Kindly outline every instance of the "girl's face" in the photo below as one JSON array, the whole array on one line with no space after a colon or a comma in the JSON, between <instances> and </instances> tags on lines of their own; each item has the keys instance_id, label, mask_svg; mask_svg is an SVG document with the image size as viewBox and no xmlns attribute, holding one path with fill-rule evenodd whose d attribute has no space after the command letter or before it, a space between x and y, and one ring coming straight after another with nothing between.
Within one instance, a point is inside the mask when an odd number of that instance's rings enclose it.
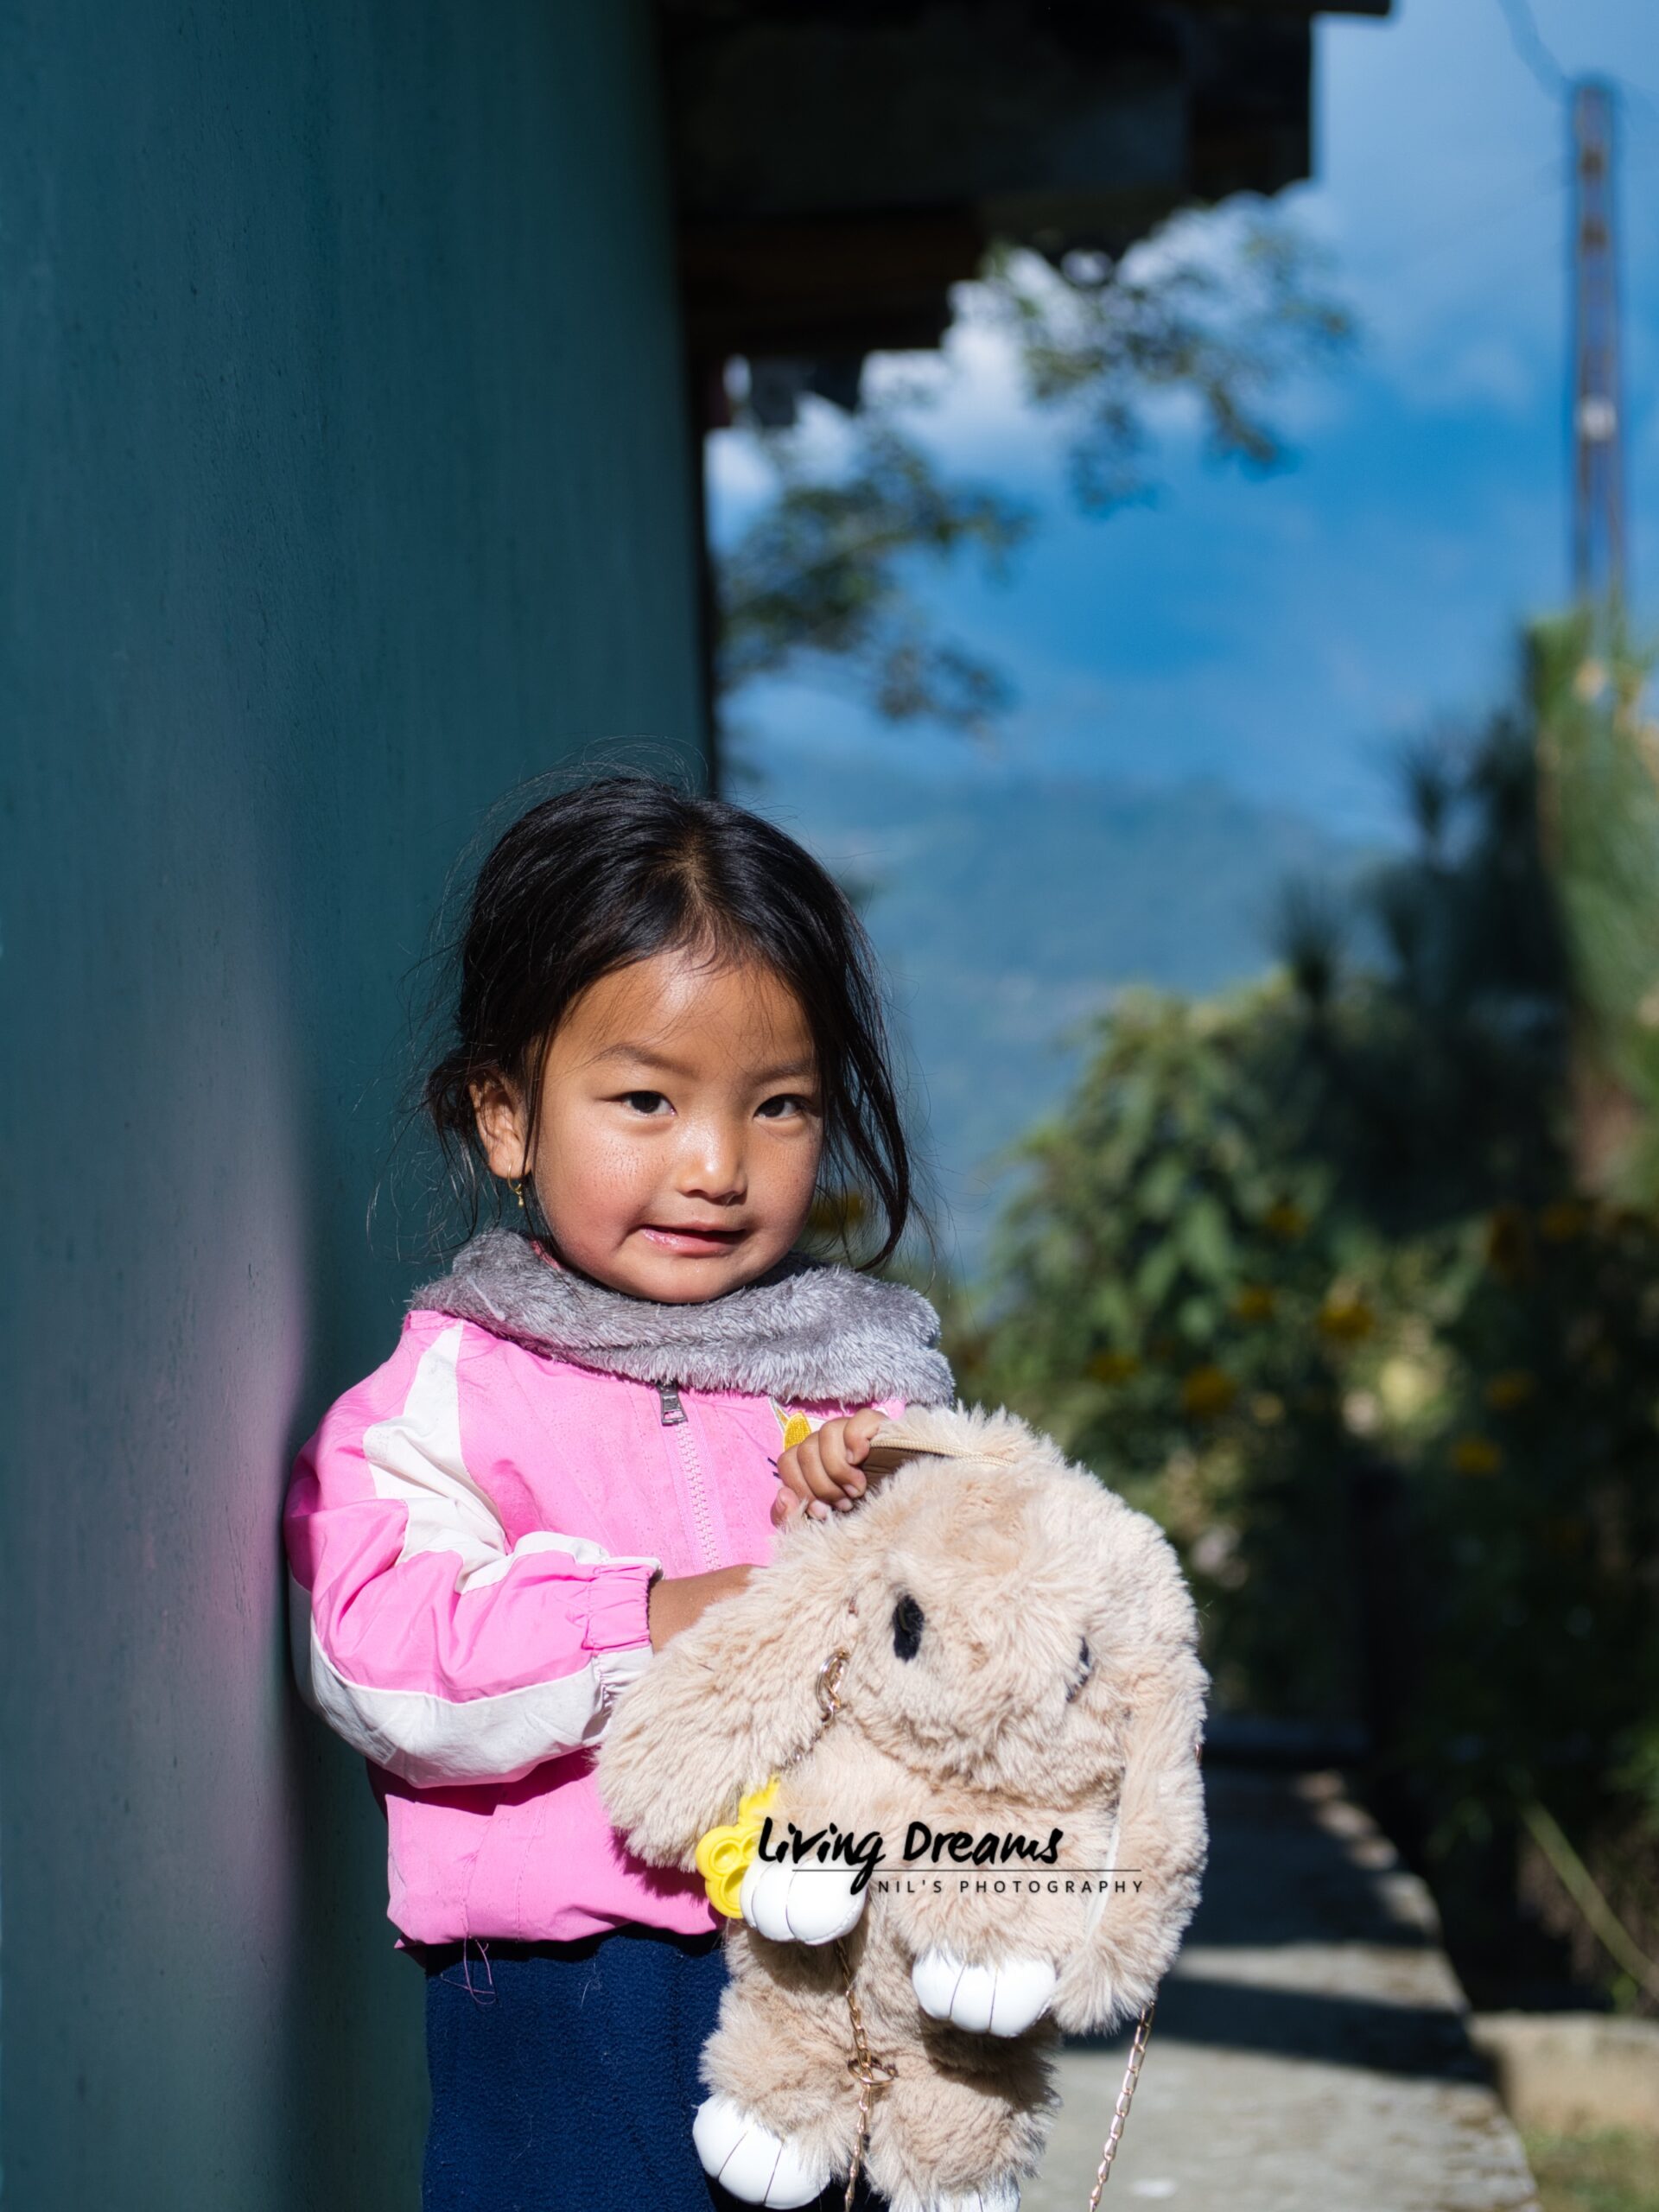
<instances>
[{"instance_id":1,"label":"girl's face","mask_svg":"<svg viewBox=\"0 0 1659 2212\"><path fill-rule=\"evenodd\" d=\"M489 1165L502 1178L529 1173L562 1258L611 1287L664 1303L693 1302L714 1297L761 1275L791 1248L807 1218L822 1153L823 1133L815 1049L795 994L769 969L755 963L715 963L706 952L665 950L601 978L572 1003L545 1053L533 1149L524 1157L525 1102L499 1078L477 1084L472 1095Z\"/></svg>"}]
</instances>

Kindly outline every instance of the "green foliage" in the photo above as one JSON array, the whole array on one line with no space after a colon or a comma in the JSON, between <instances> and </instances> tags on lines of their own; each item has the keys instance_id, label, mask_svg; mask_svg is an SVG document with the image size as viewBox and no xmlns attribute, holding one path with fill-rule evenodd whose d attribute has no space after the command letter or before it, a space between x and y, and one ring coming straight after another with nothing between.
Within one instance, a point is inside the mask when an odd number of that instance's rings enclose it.
<instances>
[{"instance_id":1,"label":"green foliage","mask_svg":"<svg viewBox=\"0 0 1659 2212\"><path fill-rule=\"evenodd\" d=\"M1298 1154L1294 1131L1317 1110L1319 1082L1299 1001L1276 984L1217 1007L1137 995L1113 1017L1065 1116L1027 1145L1032 1178L1007 1221L993 1262L996 1300L991 1325L952 1344L964 1392L1010 1402L1051 1427L1071 1451L1160 1516L1188 1549L1207 1609L1224 1688L1274 1708L1339 1713L1352 1708L1339 1610L1344 1530L1335 1485L1301 1478L1317 1438L1338 1449L1335 1424L1347 1344L1364 1330L1363 1255L1330 1204L1332 1179L1324 1164ZM1270 1609L1256 1602L1264 1580L1278 1595Z\"/></svg>"},{"instance_id":2,"label":"green foliage","mask_svg":"<svg viewBox=\"0 0 1659 2212\"><path fill-rule=\"evenodd\" d=\"M1540 2212L1659 2212L1659 2134L1634 2129L1603 2129L1566 2135L1530 2129L1523 2135L1523 2146L1537 2185Z\"/></svg>"},{"instance_id":3,"label":"green foliage","mask_svg":"<svg viewBox=\"0 0 1659 2212\"><path fill-rule=\"evenodd\" d=\"M1641 700L1649 667L1618 628L1601 637L1594 617L1584 612L1535 628L1530 641L1554 872L1573 949L1580 1057L1604 1125L1593 1131L1582 1165L1592 1180L1611 1195L1644 1201L1659 1198L1659 723L1644 715Z\"/></svg>"},{"instance_id":4,"label":"green foliage","mask_svg":"<svg viewBox=\"0 0 1659 2212\"><path fill-rule=\"evenodd\" d=\"M982 271L981 314L1014 338L1031 404L1063 413L1071 429L1069 459L1074 493L1084 512L1103 513L1147 496L1145 405L1148 396L1177 391L1197 404L1212 455L1264 473L1285 465L1290 453L1268 410L1268 396L1290 372L1339 355L1355 335L1349 313L1318 288L1323 268L1307 240L1282 219L1259 213L1214 230L1188 213L1165 225L1154 240L1116 265L1099 255L1072 255L1058 272L1033 254L998 251Z\"/></svg>"},{"instance_id":5,"label":"green foliage","mask_svg":"<svg viewBox=\"0 0 1659 2212\"><path fill-rule=\"evenodd\" d=\"M940 563L974 552L996 574L1030 528L1026 510L987 488L944 480L923 449L889 423L866 423L845 473L828 480L807 474L794 442L779 439L770 446L776 474L775 495L720 562L720 683L729 693L755 678L817 659L838 662L860 671L880 713L897 722L925 717L965 731L977 730L1004 709L1010 696L1005 680L987 661L960 645L935 638L906 588L905 569L918 556Z\"/></svg>"},{"instance_id":6,"label":"green foliage","mask_svg":"<svg viewBox=\"0 0 1659 2212\"><path fill-rule=\"evenodd\" d=\"M1585 1835L1610 1811L1659 1812L1640 1761L1659 1702L1659 1221L1652 1213L1586 1204L1566 1195L1539 1209L1502 1208L1478 1226L1483 1262L1435 1335L1445 1376L1440 1421L1402 1457L1412 1474L1417 1518L1437 1571L1425 1589L1422 1682L1401 1758L1434 1784L1439 1840L1446 1847L1501 1811L1541 1800L1571 1834Z\"/></svg>"},{"instance_id":7,"label":"green foliage","mask_svg":"<svg viewBox=\"0 0 1659 2212\"><path fill-rule=\"evenodd\" d=\"M1319 260L1294 229L1262 213L1242 223L1233 216L1177 219L1116 267L1096 256L1070 256L1063 273L1030 254L995 251L967 296L966 312L1011 336L1029 403L1064 423L1075 494L1085 512L1103 513L1148 493L1147 402L1175 392L1198 404L1212 453L1262 471L1281 466L1288 454L1267 412L1271 392L1295 369L1338 353L1351 335L1346 315L1319 290ZM748 429L774 480L770 497L731 546L716 552L719 690L728 698L756 677L788 672L837 673L890 721L925 720L973 734L986 729L1013 702L1005 676L969 644L938 636L911 588L917 569L976 553L995 574L1031 531L1032 512L984 486L950 476L906 426L903 401L855 416L832 463L810 460L802 434Z\"/></svg>"},{"instance_id":8,"label":"green foliage","mask_svg":"<svg viewBox=\"0 0 1659 2212\"><path fill-rule=\"evenodd\" d=\"M1446 1861L1509 1830L1541 1803L1576 1842L1639 1944L1659 1948L1659 1210L1576 1188L1580 1039L1590 1025L1635 1091L1648 1065L1629 1040L1641 1027L1659 848L1638 856L1596 814L1617 795L1659 832L1649 775L1637 671L1627 663L1592 694L1580 638L1551 629L1532 641L1527 694L1479 729L1401 762L1415 848L1370 880L1350 912L1307 885L1287 894L1277 976L1211 1004L1130 994L1097 1026L1092 1058L1064 1112L1025 1144L1026 1183L1006 1217L985 1284L952 1311L951 1344L965 1392L1016 1404L1164 1523L1186 1559L1222 1701L1310 1718L1354 1713L1376 1689L1358 1627L1386 1612L1400 1659L1380 1760L1416 1796L1429 1849ZM1397 1499L1397 1580L1382 1587L1355 1509L1360 1484L1382 1480ZM1544 857L1552 838L1571 860L1559 897ZM1549 767L1540 798L1537 732Z\"/></svg>"}]
</instances>

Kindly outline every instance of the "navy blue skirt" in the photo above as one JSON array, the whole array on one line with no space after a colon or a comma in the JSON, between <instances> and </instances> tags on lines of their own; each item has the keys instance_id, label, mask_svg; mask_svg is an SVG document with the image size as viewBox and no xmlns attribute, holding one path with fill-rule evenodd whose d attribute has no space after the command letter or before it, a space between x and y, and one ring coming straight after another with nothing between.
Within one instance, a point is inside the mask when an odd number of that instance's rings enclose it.
<instances>
[{"instance_id":1,"label":"navy blue skirt","mask_svg":"<svg viewBox=\"0 0 1659 2212\"><path fill-rule=\"evenodd\" d=\"M416 1951L426 1971L427 2050L433 2105L423 2161L423 2212L743 2212L739 2201L704 2175L691 2139L692 2118L709 2093L697 2076L698 2054L715 2027L726 1974L720 1933L694 1937L630 1926L574 1942L531 1944L478 1940ZM861 2184L855 2203L866 2212L880 2212L886 2202ZM825 2212L840 2212L845 2184L834 2184L820 2200Z\"/></svg>"}]
</instances>

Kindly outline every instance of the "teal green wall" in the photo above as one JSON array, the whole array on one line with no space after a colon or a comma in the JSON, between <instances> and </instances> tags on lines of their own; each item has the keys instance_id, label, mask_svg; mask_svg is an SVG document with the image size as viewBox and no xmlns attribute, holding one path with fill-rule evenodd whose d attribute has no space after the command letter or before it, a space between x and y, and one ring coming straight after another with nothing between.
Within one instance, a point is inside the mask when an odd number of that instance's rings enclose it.
<instances>
[{"instance_id":1,"label":"teal green wall","mask_svg":"<svg viewBox=\"0 0 1659 2212\"><path fill-rule=\"evenodd\" d=\"M4 1052L5 1468L0 1497L0 2187L20 2212L356 2212L414 2204L423 2105L418 1971L391 1949L381 1828L361 1765L297 1711L286 1679L277 1519L289 1459L331 1395L390 1350L406 1271L365 1245L404 1034L401 991L451 861L489 802L597 740L625 734L699 766L692 525L658 92L645 6L628 0L12 1L0 22L0 1004Z\"/></svg>"}]
</instances>

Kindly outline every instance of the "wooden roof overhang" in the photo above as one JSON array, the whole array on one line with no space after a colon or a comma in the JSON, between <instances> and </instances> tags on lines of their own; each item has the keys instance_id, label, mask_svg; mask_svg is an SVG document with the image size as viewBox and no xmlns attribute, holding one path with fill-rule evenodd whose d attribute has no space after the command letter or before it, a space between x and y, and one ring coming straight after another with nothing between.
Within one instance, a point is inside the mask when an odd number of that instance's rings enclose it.
<instances>
[{"instance_id":1,"label":"wooden roof overhang","mask_svg":"<svg viewBox=\"0 0 1659 2212\"><path fill-rule=\"evenodd\" d=\"M1312 19L1316 13L1386 16L1389 0L1350 0L1315 10L1307 0L659 0L688 347L709 370L734 357L790 359L817 387L846 397L865 353L935 346L950 323L950 287L973 276L993 239L1026 244L1057 259L1078 246L1119 254L1177 207L1246 191L1269 194L1309 174Z\"/></svg>"}]
</instances>

